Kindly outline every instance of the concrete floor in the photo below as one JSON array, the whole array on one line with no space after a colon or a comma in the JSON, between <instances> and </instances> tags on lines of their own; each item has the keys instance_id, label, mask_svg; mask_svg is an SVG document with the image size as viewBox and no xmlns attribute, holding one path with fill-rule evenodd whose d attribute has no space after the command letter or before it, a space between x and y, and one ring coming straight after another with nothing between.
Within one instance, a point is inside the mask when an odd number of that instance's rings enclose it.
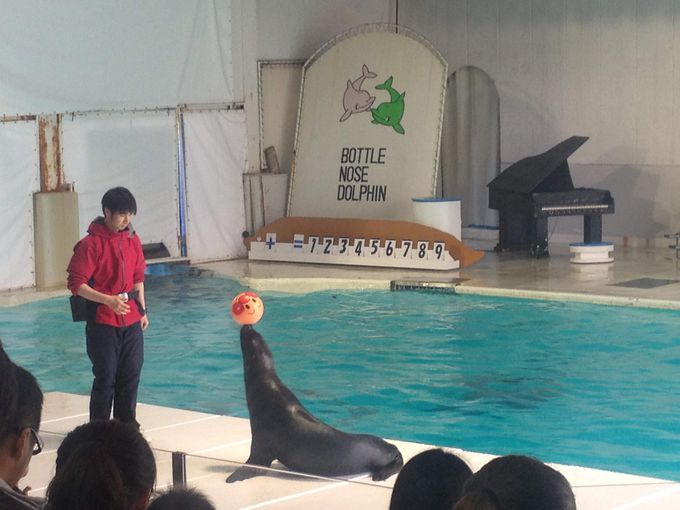
<instances>
[{"instance_id":1,"label":"concrete floor","mask_svg":"<svg viewBox=\"0 0 680 510\"><path fill-rule=\"evenodd\" d=\"M514 255L487 253L484 259L473 266L456 271L441 272L257 262L242 260L204 264L197 266L238 280L256 290L277 290L296 292L335 288L389 288L391 280L456 285L456 292L554 299L568 299L635 306L647 306L680 309L680 271L672 250L633 248L615 250L613 264L582 266L569 264L568 246L551 245L551 258L536 260ZM224 480L249 454L250 432L247 420L140 404L139 419L145 433L156 453L158 464L158 489L171 483L170 451L180 450L191 454L187 463L189 484L206 492L220 509L268 508L387 509L395 476L382 483L374 483L365 475L348 480L330 480L277 473L227 485ZM568 478L573 487L579 510L680 509L680 483L571 466L555 466ZM41 430L47 442L46 452L34 458L26 481L37 495L43 494L53 471L56 448L66 432L87 419L87 397L51 392L47 396ZM0 307L65 293L60 290L44 293L29 290L0 294ZM429 446L395 440L406 460ZM488 460L488 455L457 451L476 470Z\"/></svg>"},{"instance_id":2,"label":"concrete floor","mask_svg":"<svg viewBox=\"0 0 680 510\"><path fill-rule=\"evenodd\" d=\"M350 507L354 510L370 510L387 509L396 475L383 482L373 482L367 474L348 479L334 480L286 473L281 465L275 463L270 474L227 485L224 479L247 458L250 446L249 420L143 404L139 404L138 417L144 434L154 450L158 467L157 489L162 490L172 484L171 451L182 451L188 454L186 467L189 486L197 488L209 496L219 510L269 508L279 510L308 509L343 510ZM550 464L565 475L572 485L579 510L680 509L680 484L656 479L579 467ZM28 475L20 484L33 487L32 495L44 495L48 482L53 475L57 448L66 433L87 420L89 398L85 396L53 392L46 395L41 432L46 444L44 452L33 458ZM451 449L476 471L492 457L488 455ZM405 460L432 446L388 439L398 446Z\"/></svg>"}]
</instances>

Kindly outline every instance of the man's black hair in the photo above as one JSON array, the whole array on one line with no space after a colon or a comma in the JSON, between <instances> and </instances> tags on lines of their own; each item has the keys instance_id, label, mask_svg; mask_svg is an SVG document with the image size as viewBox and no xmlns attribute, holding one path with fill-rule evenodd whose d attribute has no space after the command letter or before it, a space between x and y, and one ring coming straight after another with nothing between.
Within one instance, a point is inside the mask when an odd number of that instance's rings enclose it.
<instances>
[{"instance_id":1,"label":"man's black hair","mask_svg":"<svg viewBox=\"0 0 680 510\"><path fill-rule=\"evenodd\" d=\"M128 213L137 214L137 206L135 198L127 188L121 187L115 187L107 191L102 198L102 211L103 213L105 208L110 210L112 214L119 213Z\"/></svg>"}]
</instances>

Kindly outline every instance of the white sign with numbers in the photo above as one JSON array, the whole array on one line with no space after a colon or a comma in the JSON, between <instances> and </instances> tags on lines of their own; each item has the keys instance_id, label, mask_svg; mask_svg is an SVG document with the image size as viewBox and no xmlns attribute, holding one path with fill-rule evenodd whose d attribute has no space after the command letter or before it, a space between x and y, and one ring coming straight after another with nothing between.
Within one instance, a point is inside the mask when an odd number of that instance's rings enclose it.
<instances>
[{"instance_id":1,"label":"white sign with numbers","mask_svg":"<svg viewBox=\"0 0 680 510\"><path fill-rule=\"evenodd\" d=\"M441 241L430 241L414 239L398 241L394 239L333 237L312 235L294 234L294 243L276 242L276 235L267 234L264 240L250 242L249 259L262 260L353 265L394 267L447 270L459 268L459 261L454 259L446 248L446 243Z\"/></svg>"}]
</instances>

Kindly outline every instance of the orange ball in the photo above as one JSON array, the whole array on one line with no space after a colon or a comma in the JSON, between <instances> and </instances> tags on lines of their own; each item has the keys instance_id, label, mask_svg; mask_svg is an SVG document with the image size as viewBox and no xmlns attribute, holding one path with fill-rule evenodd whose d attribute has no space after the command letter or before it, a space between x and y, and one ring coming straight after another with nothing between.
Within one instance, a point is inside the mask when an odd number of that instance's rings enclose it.
<instances>
[{"instance_id":1,"label":"orange ball","mask_svg":"<svg viewBox=\"0 0 680 510\"><path fill-rule=\"evenodd\" d=\"M264 306L262 301L258 295L250 291L249 291L238 294L232 301L231 308L231 315L234 321L242 325L251 325L256 323L262 318L264 311Z\"/></svg>"}]
</instances>

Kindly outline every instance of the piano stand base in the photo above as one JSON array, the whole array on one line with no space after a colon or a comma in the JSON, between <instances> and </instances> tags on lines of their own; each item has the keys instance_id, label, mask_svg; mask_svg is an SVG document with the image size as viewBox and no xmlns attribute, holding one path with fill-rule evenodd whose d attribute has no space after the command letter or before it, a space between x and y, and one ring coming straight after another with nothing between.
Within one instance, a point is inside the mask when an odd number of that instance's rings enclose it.
<instances>
[{"instance_id":1,"label":"piano stand base","mask_svg":"<svg viewBox=\"0 0 680 510\"><path fill-rule=\"evenodd\" d=\"M549 216L542 216L532 217L528 215L524 215L509 213L501 213L500 220L499 242L493 250L497 252L511 252L528 250L530 257L540 258L549 256L548 241L548 222ZM583 243L587 244L602 243L602 214L583 214Z\"/></svg>"}]
</instances>

